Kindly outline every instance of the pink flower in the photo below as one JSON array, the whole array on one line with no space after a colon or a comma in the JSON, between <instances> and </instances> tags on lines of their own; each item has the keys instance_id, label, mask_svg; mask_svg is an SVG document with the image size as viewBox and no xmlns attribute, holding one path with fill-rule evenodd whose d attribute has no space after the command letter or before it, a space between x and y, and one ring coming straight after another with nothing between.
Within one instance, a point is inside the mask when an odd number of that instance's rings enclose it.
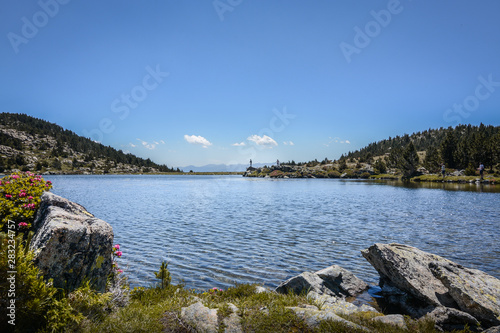
<instances>
[{"instance_id":1,"label":"pink flower","mask_svg":"<svg viewBox=\"0 0 500 333\"><path fill-rule=\"evenodd\" d=\"M119 273L123 273L123 270L122 269L118 269L117 272Z\"/></svg>"},{"instance_id":2,"label":"pink flower","mask_svg":"<svg viewBox=\"0 0 500 333\"><path fill-rule=\"evenodd\" d=\"M33 196L29 196L28 199L31 200L33 199Z\"/></svg>"},{"instance_id":3,"label":"pink flower","mask_svg":"<svg viewBox=\"0 0 500 333\"><path fill-rule=\"evenodd\" d=\"M120 249L120 245L119 244L115 244L117 245L114 245L114 249L119 250Z\"/></svg>"},{"instance_id":4,"label":"pink flower","mask_svg":"<svg viewBox=\"0 0 500 333\"><path fill-rule=\"evenodd\" d=\"M122 251L119 251L115 252L116 256L121 257L122 255Z\"/></svg>"},{"instance_id":5,"label":"pink flower","mask_svg":"<svg viewBox=\"0 0 500 333\"><path fill-rule=\"evenodd\" d=\"M28 224L25 222L21 222L17 225L19 225L19 227L26 227Z\"/></svg>"},{"instance_id":6,"label":"pink flower","mask_svg":"<svg viewBox=\"0 0 500 333\"><path fill-rule=\"evenodd\" d=\"M12 198L12 195L8 194L7 194L4 196L8 199Z\"/></svg>"}]
</instances>

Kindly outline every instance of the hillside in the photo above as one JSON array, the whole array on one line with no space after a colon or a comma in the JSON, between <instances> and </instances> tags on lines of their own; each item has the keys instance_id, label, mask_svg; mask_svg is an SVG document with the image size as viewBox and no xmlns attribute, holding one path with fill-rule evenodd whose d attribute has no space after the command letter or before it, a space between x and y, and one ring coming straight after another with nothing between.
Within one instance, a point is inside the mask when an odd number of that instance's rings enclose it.
<instances>
[{"instance_id":1,"label":"hillside","mask_svg":"<svg viewBox=\"0 0 500 333\"><path fill-rule=\"evenodd\" d=\"M148 159L144 159L101 144L80 136L55 124L23 114L0 113L0 172L11 172L17 170L53 174L67 173L74 174L135 173L181 172L180 170L157 164Z\"/></svg>"},{"instance_id":2,"label":"hillside","mask_svg":"<svg viewBox=\"0 0 500 333\"><path fill-rule=\"evenodd\" d=\"M339 160L333 160L328 159L297 163L293 161L271 166L247 169L245 176L252 177L303 178L397 178L421 180L442 180L442 177L437 175L440 171L443 162L446 167L446 176L451 177L462 177L454 180L461 181L473 181L478 174L477 169L481 161L485 166L488 177L500 175L500 126L486 126L482 124L480 126L462 125L452 128L431 129L421 132L386 139L372 143L361 149L341 156ZM436 175L431 178L426 175ZM423 175L427 177L414 178Z\"/></svg>"},{"instance_id":3,"label":"hillside","mask_svg":"<svg viewBox=\"0 0 500 333\"><path fill-rule=\"evenodd\" d=\"M480 126L464 125L460 125L454 128L450 128L431 129L409 135L398 136L372 143L361 149L354 152L350 152L341 158L356 159L362 162L369 161L376 156L388 156L387 161L389 164L398 157L397 156L402 154L403 149L411 142L417 151L421 152L425 152L425 158L422 162L424 166L432 171L437 171L441 163L444 162L448 168L461 169L465 169L471 165L477 167L481 161L486 167L491 169L500 162L500 126L486 126L482 124Z\"/></svg>"}]
</instances>

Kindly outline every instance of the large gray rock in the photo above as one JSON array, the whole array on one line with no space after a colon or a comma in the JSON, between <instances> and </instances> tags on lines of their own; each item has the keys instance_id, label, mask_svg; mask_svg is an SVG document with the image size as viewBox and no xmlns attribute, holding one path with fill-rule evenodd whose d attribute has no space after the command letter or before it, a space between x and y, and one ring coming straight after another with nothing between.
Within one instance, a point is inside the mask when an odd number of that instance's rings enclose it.
<instances>
[{"instance_id":1,"label":"large gray rock","mask_svg":"<svg viewBox=\"0 0 500 333\"><path fill-rule=\"evenodd\" d=\"M412 313L417 316L436 311L433 316L447 325L477 323L477 319L486 327L500 324L500 280L480 271L466 268L442 257L422 251L414 247L397 244L375 244L368 249L361 251L363 255L380 274L380 283L388 301L402 305L407 308L420 306L420 312L418 308Z\"/></svg>"},{"instance_id":2,"label":"large gray rock","mask_svg":"<svg viewBox=\"0 0 500 333\"><path fill-rule=\"evenodd\" d=\"M488 324L488 326L495 326L500 325L500 280L497 279L481 271L473 269L469 269L455 263L443 262L434 262L430 264L430 269L434 274L448 289L450 294L457 303L460 309L472 315L479 320Z\"/></svg>"},{"instance_id":3,"label":"large gray rock","mask_svg":"<svg viewBox=\"0 0 500 333\"><path fill-rule=\"evenodd\" d=\"M356 295L368 289L368 285L363 281L358 278L351 272L337 265L334 265L314 273L310 272L304 272L283 282L276 288L276 292L283 293L287 293L291 291L296 294L313 292L342 298Z\"/></svg>"},{"instance_id":4,"label":"large gray rock","mask_svg":"<svg viewBox=\"0 0 500 333\"><path fill-rule=\"evenodd\" d=\"M466 326L470 329L474 329L479 327L479 323L476 318L475 318L469 314L453 308L437 307L431 312L425 315L425 318L429 318L434 321L436 326L448 331L459 330L463 330Z\"/></svg>"},{"instance_id":5,"label":"large gray rock","mask_svg":"<svg viewBox=\"0 0 500 333\"><path fill-rule=\"evenodd\" d=\"M429 263L437 261L449 261L436 255L431 254L410 246L398 244L381 244L377 243L366 250L361 251L362 254L379 273L382 287L386 284L388 284L410 294L416 298L428 304L439 306L456 307L456 304L449 294L448 290L439 279L435 277L429 268Z\"/></svg>"},{"instance_id":6,"label":"large gray rock","mask_svg":"<svg viewBox=\"0 0 500 333\"><path fill-rule=\"evenodd\" d=\"M112 262L113 230L109 224L93 216L82 206L49 192L44 192L41 198L41 204L34 221L34 234L30 246L35 251L35 263L41 271L45 278L52 278L55 287L70 290L80 287L81 283L88 280L97 290L104 291L107 279L112 270Z\"/></svg>"},{"instance_id":7,"label":"large gray rock","mask_svg":"<svg viewBox=\"0 0 500 333\"><path fill-rule=\"evenodd\" d=\"M287 280L281 283L275 290L276 292L284 294L291 292L295 294L307 293L311 291L321 294L335 295L332 291L324 286L323 281L319 276L311 272L304 272Z\"/></svg>"},{"instance_id":8,"label":"large gray rock","mask_svg":"<svg viewBox=\"0 0 500 333\"><path fill-rule=\"evenodd\" d=\"M333 265L329 267L316 272L315 274L319 276L323 280L323 284L329 289L333 291L336 295L349 296L354 296L368 289L369 285L362 280L358 278L351 272L337 265Z\"/></svg>"}]
</instances>

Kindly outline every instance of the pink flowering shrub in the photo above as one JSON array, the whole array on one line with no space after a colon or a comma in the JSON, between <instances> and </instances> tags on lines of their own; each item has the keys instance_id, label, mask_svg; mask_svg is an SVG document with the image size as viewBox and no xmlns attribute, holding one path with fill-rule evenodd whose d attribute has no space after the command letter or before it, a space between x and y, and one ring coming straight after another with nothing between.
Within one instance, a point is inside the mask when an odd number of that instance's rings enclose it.
<instances>
[{"instance_id":1,"label":"pink flowering shrub","mask_svg":"<svg viewBox=\"0 0 500 333\"><path fill-rule=\"evenodd\" d=\"M8 220L14 221L20 229L29 230L34 219L35 213L40 204L40 198L43 192L51 189L53 183L44 180L41 176L28 172L19 172L3 177L0 181L0 230L5 230L5 225Z\"/></svg>"},{"instance_id":2,"label":"pink flowering shrub","mask_svg":"<svg viewBox=\"0 0 500 333\"><path fill-rule=\"evenodd\" d=\"M123 273L123 269L119 269L116 259L121 257L122 255L122 251L119 251L121 245L117 244L115 245L114 245L112 249L113 253L113 264L112 264L114 272L113 270L112 274L114 275L115 274L119 274Z\"/></svg>"}]
</instances>

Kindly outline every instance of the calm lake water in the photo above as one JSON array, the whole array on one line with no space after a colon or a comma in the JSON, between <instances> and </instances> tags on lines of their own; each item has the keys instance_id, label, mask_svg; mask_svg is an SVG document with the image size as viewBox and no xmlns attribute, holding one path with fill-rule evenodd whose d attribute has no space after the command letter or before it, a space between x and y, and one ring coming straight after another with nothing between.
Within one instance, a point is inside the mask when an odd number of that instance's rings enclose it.
<instances>
[{"instance_id":1,"label":"calm lake water","mask_svg":"<svg viewBox=\"0 0 500 333\"><path fill-rule=\"evenodd\" d=\"M184 282L188 288L205 289L213 287L226 288L237 283L257 283L273 288L283 280L305 271L314 271L336 264L347 268L369 283L377 283L378 275L359 252L375 243L403 243L446 257L467 267L480 269L500 279L500 199L499 186L479 185L453 185L433 184L429 187L418 185L407 187L397 183L325 179L296 179L280 180L245 178L238 176L45 176L54 183L53 192L83 205L89 211L112 225L116 243L120 243L123 256L119 261L119 266L124 269L132 285L148 286L155 281L153 272L157 271L162 260L167 260L174 283Z\"/></svg>"}]
</instances>

